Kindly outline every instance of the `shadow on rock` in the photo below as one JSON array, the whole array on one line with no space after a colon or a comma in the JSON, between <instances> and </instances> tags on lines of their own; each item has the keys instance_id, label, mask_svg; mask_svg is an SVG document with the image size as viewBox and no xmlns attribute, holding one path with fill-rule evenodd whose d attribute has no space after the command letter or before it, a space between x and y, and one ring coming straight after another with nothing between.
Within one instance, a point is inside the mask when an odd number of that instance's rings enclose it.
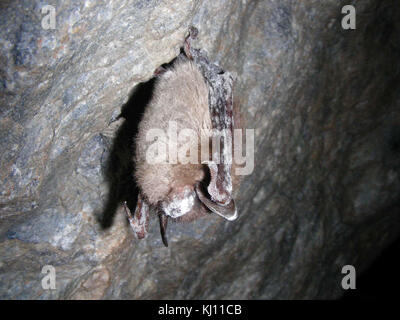
<instances>
[{"instance_id":1,"label":"shadow on rock","mask_svg":"<svg viewBox=\"0 0 400 320\"><path fill-rule=\"evenodd\" d=\"M120 203L126 201L129 208L133 212L136 206L138 190L137 186L134 180L133 175L135 169L133 160L135 147L135 137L138 131L138 126L146 106L151 99L156 78L153 78L148 81L137 85L126 104L122 106L120 115L115 120L124 118L125 120L118 130L112 142L104 170L104 173L109 189L108 197L103 211L98 218L99 223L104 230L112 225L114 217Z\"/></svg>"}]
</instances>

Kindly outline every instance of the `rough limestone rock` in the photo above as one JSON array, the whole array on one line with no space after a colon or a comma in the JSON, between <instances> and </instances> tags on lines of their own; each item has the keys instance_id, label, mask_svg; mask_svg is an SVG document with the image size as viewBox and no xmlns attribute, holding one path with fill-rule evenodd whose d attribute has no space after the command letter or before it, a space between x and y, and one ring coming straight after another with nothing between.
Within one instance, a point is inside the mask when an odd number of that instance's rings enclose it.
<instances>
[{"instance_id":1,"label":"rough limestone rock","mask_svg":"<svg viewBox=\"0 0 400 320\"><path fill-rule=\"evenodd\" d=\"M0 299L41 299L254 298L338 298L341 294L342 266L352 264L360 274L399 233L400 181L399 9L396 0L339 1L335 0L283 1L180 0L176 1L142 0L89 1L18 0L0 2ZM235 100L239 105L247 128L255 128L255 160L253 173L245 177L236 195L240 218L233 223L211 216L191 224L170 224L168 231L170 246L166 249L161 242L157 216L151 216L149 237L141 241L135 240L120 203L126 199L131 209L135 204L136 191L132 179L132 143L140 116L151 94L153 70L177 56L190 24L196 26L200 33L195 45L206 50L211 59L236 75ZM342 6L353 3L357 16L355 31L341 28ZM42 289L44 265L54 265L56 273L56 290ZM42 7L51 4L56 12L56 29L44 29ZM111 123L122 111L122 117Z\"/></svg>"}]
</instances>

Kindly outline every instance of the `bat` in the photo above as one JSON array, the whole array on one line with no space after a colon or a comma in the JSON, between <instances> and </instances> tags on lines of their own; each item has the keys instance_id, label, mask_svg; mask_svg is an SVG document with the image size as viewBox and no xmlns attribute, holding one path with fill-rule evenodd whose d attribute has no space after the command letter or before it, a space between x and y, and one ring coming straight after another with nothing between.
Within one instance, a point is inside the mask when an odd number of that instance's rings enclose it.
<instances>
[{"instance_id":1,"label":"bat","mask_svg":"<svg viewBox=\"0 0 400 320\"><path fill-rule=\"evenodd\" d=\"M137 238L142 239L146 237L148 230L150 209L156 211L159 217L161 235L164 245L168 247L167 232L168 220L187 222L214 213L230 221L235 220L238 216L236 205L232 195L233 187L238 180L231 173L234 166L232 159L234 118L233 103L233 76L209 61L204 51L192 47L190 42L198 36L197 28L191 27L184 43L183 52L169 69L158 68L155 73L157 78L153 96L144 113L138 130L134 160L136 169L134 174L139 190L137 205L133 215L124 201L124 206L130 224ZM177 139L173 141L162 135L152 140L147 136L155 129L159 132L171 132L171 122L176 132L189 132L188 142ZM167 162L153 163L154 157L149 156L149 149L156 144L161 154L169 157ZM194 158L202 161L187 161L189 150Z\"/></svg>"}]
</instances>

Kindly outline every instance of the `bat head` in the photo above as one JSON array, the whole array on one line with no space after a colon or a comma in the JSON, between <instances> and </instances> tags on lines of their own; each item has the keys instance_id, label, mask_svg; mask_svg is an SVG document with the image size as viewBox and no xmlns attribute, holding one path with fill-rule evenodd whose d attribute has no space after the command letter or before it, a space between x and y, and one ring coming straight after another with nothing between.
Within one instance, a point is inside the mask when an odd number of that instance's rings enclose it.
<instances>
[{"instance_id":1,"label":"bat head","mask_svg":"<svg viewBox=\"0 0 400 320\"><path fill-rule=\"evenodd\" d=\"M199 217L214 213L230 221L237 219L237 212L234 200L230 194L225 194L221 193L217 186L217 176L215 172L217 166L212 164L196 166L179 165L175 167L176 170L171 189L168 193L162 200L158 202L158 206L162 213L172 218L182 221L192 221Z\"/></svg>"}]
</instances>

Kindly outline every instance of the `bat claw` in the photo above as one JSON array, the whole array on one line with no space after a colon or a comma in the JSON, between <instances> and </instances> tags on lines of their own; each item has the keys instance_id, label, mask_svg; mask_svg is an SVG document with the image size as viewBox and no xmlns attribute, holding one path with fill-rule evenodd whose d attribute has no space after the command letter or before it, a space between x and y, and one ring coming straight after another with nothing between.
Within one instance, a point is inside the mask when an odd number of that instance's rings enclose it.
<instances>
[{"instance_id":1,"label":"bat claw","mask_svg":"<svg viewBox=\"0 0 400 320\"><path fill-rule=\"evenodd\" d=\"M192 26L190 26L189 29L189 37L192 39L196 39L198 35L198 29L196 27Z\"/></svg>"},{"instance_id":2,"label":"bat claw","mask_svg":"<svg viewBox=\"0 0 400 320\"><path fill-rule=\"evenodd\" d=\"M158 76L166 72L166 69L164 67L160 66L154 71L154 76Z\"/></svg>"},{"instance_id":3,"label":"bat claw","mask_svg":"<svg viewBox=\"0 0 400 320\"><path fill-rule=\"evenodd\" d=\"M197 38L198 33L198 29L193 26L192 25L189 29L189 34L186 38L185 41L184 50L187 57L191 60L193 60L193 57L191 51L191 40L193 40Z\"/></svg>"},{"instance_id":4,"label":"bat claw","mask_svg":"<svg viewBox=\"0 0 400 320\"><path fill-rule=\"evenodd\" d=\"M109 126L113 123L119 120L122 116L121 112L120 114L116 115L117 114L113 115L112 116L107 125Z\"/></svg>"}]
</instances>

